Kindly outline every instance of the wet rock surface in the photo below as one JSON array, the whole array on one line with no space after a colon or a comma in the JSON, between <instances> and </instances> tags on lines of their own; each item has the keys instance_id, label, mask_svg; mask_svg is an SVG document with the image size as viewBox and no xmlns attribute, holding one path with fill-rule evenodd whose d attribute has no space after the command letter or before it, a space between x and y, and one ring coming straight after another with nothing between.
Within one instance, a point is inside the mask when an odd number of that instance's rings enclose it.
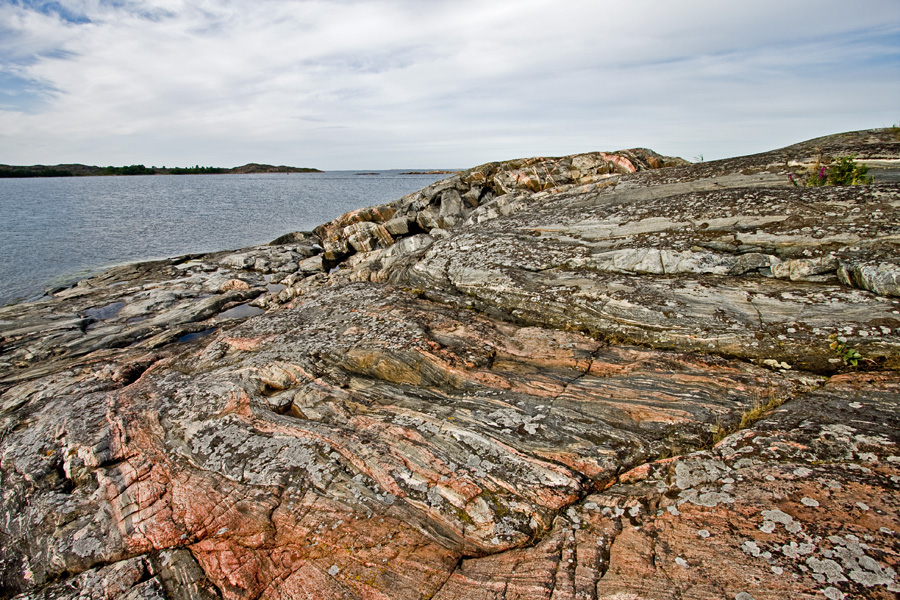
<instances>
[{"instance_id":1,"label":"wet rock surface","mask_svg":"<svg viewBox=\"0 0 900 600\"><path fill-rule=\"evenodd\" d=\"M900 591L900 504L900 295L900 214L900 140L888 129L826 137L764 154L694 165L641 150L493 163L465 171L391 204L354 211L309 233L288 234L267 246L118 267L37 301L0 310L0 596L30 598L756 598L894 598ZM872 164L873 186L814 188L792 187L787 174L818 161L851 154Z\"/></svg>"}]
</instances>

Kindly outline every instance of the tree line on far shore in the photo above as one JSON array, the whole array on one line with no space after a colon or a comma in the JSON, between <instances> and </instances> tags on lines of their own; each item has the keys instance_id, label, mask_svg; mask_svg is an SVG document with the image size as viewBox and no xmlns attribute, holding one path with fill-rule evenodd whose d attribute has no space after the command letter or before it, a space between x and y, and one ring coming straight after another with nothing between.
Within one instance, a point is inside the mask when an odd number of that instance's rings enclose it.
<instances>
[{"instance_id":1,"label":"tree line on far shore","mask_svg":"<svg viewBox=\"0 0 900 600\"><path fill-rule=\"evenodd\" d=\"M14 167L9 169L0 168L0 177L7 178L49 177L70 177L76 175L68 169L50 168L32 169Z\"/></svg>"},{"instance_id":2,"label":"tree line on far shore","mask_svg":"<svg viewBox=\"0 0 900 600\"><path fill-rule=\"evenodd\" d=\"M63 177L90 176L121 176L166 174L175 175L198 174L264 173L309 173L322 172L317 169L282 166L264 165L256 163L251 163L240 167L228 168L196 165L192 167L148 167L142 164L102 167L77 164L67 165L45 166L41 165L27 166L0 165L0 178Z\"/></svg>"}]
</instances>

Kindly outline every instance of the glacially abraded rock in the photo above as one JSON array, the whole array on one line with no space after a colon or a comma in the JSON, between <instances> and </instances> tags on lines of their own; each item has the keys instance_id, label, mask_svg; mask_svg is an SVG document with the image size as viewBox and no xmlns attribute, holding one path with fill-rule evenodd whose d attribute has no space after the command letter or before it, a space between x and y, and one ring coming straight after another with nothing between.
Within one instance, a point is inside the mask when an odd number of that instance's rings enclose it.
<instances>
[{"instance_id":1,"label":"glacially abraded rock","mask_svg":"<svg viewBox=\"0 0 900 600\"><path fill-rule=\"evenodd\" d=\"M356 210L310 232L289 234L266 246L123 266L33 302L0 309L0 598L186 598L459 599L894 598L900 591L900 449L900 298L895 291L900 238L900 186L889 177L900 156L900 143L889 129L825 137L763 154L693 165L643 150L497 162L464 171L385 206ZM787 174L817 161L852 154L873 164L873 186L797 188Z\"/></svg>"}]
</instances>

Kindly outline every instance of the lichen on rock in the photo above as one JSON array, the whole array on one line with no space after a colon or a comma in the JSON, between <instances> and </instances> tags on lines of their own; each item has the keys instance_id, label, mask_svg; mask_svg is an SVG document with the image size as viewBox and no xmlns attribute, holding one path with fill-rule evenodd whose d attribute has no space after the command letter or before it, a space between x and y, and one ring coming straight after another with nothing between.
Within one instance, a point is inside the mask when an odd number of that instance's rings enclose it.
<instances>
[{"instance_id":1,"label":"lichen on rock","mask_svg":"<svg viewBox=\"0 0 900 600\"><path fill-rule=\"evenodd\" d=\"M900 296L897 292L900 185L878 180L900 157L900 143L885 129L834 135L753 156L693 165L643 149L491 163L461 172L390 204L353 211L308 233L288 234L270 245L118 267L40 300L0 309L0 596L28 598L548 598L894 598L899 591ZM874 185L799 189L789 184L789 165L808 164L821 154L871 160ZM856 365L842 359L833 344L857 354Z\"/></svg>"}]
</instances>

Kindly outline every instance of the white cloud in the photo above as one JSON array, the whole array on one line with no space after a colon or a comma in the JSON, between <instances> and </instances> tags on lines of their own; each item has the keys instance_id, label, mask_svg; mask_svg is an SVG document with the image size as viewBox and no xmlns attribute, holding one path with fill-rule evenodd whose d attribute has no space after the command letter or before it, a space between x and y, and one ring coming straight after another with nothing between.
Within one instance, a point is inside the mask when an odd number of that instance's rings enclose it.
<instances>
[{"instance_id":1,"label":"white cloud","mask_svg":"<svg viewBox=\"0 0 900 600\"><path fill-rule=\"evenodd\" d=\"M461 167L489 160L640 145L690 157L702 152L708 158L759 150L830 132L889 124L900 117L900 5L894 0L858 2L850 12L842 2L703 2L496 0L492 2L401 0L132 1L63 0L65 18L11 4L0 5L0 21L7 27L0 48L6 74L44 88L29 108L0 106L0 163L60 162L235 165L252 160L334 168Z\"/></svg>"}]
</instances>

